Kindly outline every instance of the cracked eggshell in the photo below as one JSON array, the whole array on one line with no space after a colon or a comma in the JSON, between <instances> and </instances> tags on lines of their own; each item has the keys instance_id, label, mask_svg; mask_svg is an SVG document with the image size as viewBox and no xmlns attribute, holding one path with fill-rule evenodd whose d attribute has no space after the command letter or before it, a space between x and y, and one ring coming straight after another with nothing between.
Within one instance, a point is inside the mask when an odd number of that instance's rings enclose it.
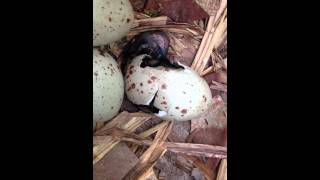
<instances>
[{"instance_id":1,"label":"cracked eggshell","mask_svg":"<svg viewBox=\"0 0 320 180\"><path fill-rule=\"evenodd\" d=\"M112 42L120 39L126 35L129 31L133 24L134 15L133 14L133 9L131 3L127 0L93 0L93 46L99 46L108 44Z\"/></svg>"},{"instance_id":2,"label":"cracked eggshell","mask_svg":"<svg viewBox=\"0 0 320 180\"><path fill-rule=\"evenodd\" d=\"M124 94L124 83L122 74L116 61L107 53L101 54L96 48L93 51L93 121L107 121L114 117L118 113L122 103Z\"/></svg>"},{"instance_id":3,"label":"cracked eggshell","mask_svg":"<svg viewBox=\"0 0 320 180\"><path fill-rule=\"evenodd\" d=\"M161 111L156 115L166 120L177 120L181 121L186 120L190 120L199 116L203 113L207 111L212 102L212 97L210 89L206 81L188 66L181 65L185 68L184 70L178 69L172 69L161 67L149 67L141 68L140 66L142 59L145 55L140 55L133 59L131 63L129 64L126 72L125 81L126 88L125 89L128 99L135 104L142 105L149 105L155 95L154 106Z\"/></svg>"}]
</instances>

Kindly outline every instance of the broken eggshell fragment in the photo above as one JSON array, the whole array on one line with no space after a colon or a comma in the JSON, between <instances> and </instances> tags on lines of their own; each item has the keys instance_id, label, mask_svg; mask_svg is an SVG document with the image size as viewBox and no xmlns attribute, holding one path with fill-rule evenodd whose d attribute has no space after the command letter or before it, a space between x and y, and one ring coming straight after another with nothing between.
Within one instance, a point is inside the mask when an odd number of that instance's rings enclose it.
<instances>
[{"instance_id":1,"label":"broken eggshell fragment","mask_svg":"<svg viewBox=\"0 0 320 180\"><path fill-rule=\"evenodd\" d=\"M93 121L96 122L101 121L99 122L107 121L114 117L118 113L123 100L124 92L124 84L123 77L118 65L112 56L107 53L100 53L97 49L93 49Z\"/></svg>"},{"instance_id":2,"label":"broken eggshell fragment","mask_svg":"<svg viewBox=\"0 0 320 180\"><path fill-rule=\"evenodd\" d=\"M207 110L212 102L212 97L210 89L206 81L190 68L181 64L179 64L185 68L183 69L166 68L162 66L154 67L141 67L142 59L147 55L141 55L134 58L128 66L125 76L125 91L127 96L130 101L137 105L149 105L151 104L159 110L159 112L155 114L165 120L179 120L177 121L190 120L199 116Z\"/></svg>"}]
</instances>

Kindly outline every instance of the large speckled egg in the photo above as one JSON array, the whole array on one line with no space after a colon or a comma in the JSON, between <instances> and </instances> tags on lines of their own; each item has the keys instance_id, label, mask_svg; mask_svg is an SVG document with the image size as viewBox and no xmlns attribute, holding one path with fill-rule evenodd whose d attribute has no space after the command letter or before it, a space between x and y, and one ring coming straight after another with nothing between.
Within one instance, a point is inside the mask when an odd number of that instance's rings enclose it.
<instances>
[{"instance_id":1,"label":"large speckled egg","mask_svg":"<svg viewBox=\"0 0 320 180\"><path fill-rule=\"evenodd\" d=\"M93 121L107 121L114 117L118 113L122 103L124 94L124 82L122 74L117 63L114 58L107 53L101 54L97 49L93 49Z\"/></svg>"},{"instance_id":2,"label":"large speckled egg","mask_svg":"<svg viewBox=\"0 0 320 180\"><path fill-rule=\"evenodd\" d=\"M99 46L108 44L112 42L120 39L126 35L129 31L132 26L134 17L133 13L133 9L131 3L127 0L93 0L93 46Z\"/></svg>"},{"instance_id":3,"label":"large speckled egg","mask_svg":"<svg viewBox=\"0 0 320 180\"><path fill-rule=\"evenodd\" d=\"M155 67L140 67L142 60L145 55L141 55L134 58L128 66L125 77L125 91L129 100L135 104L140 105L150 105L150 103L160 111L156 115L166 120L176 120L180 121L189 120L198 117L208 110L209 107L212 103L212 97L210 89L206 81L190 68L181 64L185 69L178 69L166 68L161 66ZM154 101L151 100L155 97Z\"/></svg>"}]
</instances>

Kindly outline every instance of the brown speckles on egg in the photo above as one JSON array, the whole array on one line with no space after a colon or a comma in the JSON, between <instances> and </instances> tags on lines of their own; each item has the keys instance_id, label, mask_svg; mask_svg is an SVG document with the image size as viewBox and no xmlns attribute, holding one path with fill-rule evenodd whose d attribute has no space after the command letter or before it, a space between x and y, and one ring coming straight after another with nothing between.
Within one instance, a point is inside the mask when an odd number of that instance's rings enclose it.
<instances>
[{"instance_id":1,"label":"brown speckles on egg","mask_svg":"<svg viewBox=\"0 0 320 180\"><path fill-rule=\"evenodd\" d=\"M192 103L191 99L190 101L189 99L189 103Z\"/></svg>"},{"instance_id":2,"label":"brown speckles on egg","mask_svg":"<svg viewBox=\"0 0 320 180\"><path fill-rule=\"evenodd\" d=\"M112 107L111 105L111 109L114 109L113 105Z\"/></svg>"},{"instance_id":3,"label":"brown speckles on egg","mask_svg":"<svg viewBox=\"0 0 320 180\"><path fill-rule=\"evenodd\" d=\"M131 20L132 19L127 18L127 22L128 24Z\"/></svg>"},{"instance_id":4,"label":"brown speckles on egg","mask_svg":"<svg viewBox=\"0 0 320 180\"><path fill-rule=\"evenodd\" d=\"M160 103L166 105L168 103L165 101L163 101Z\"/></svg>"},{"instance_id":5,"label":"brown speckles on egg","mask_svg":"<svg viewBox=\"0 0 320 180\"><path fill-rule=\"evenodd\" d=\"M176 108L175 106L175 109L179 109L178 105Z\"/></svg>"},{"instance_id":6,"label":"brown speckles on egg","mask_svg":"<svg viewBox=\"0 0 320 180\"><path fill-rule=\"evenodd\" d=\"M133 71L131 70L129 70L129 74L132 75L133 73Z\"/></svg>"},{"instance_id":7,"label":"brown speckles on egg","mask_svg":"<svg viewBox=\"0 0 320 180\"><path fill-rule=\"evenodd\" d=\"M109 31L113 32L114 30L115 32L115 28L110 26L109 27Z\"/></svg>"},{"instance_id":8,"label":"brown speckles on egg","mask_svg":"<svg viewBox=\"0 0 320 180\"><path fill-rule=\"evenodd\" d=\"M133 64L132 66L131 64L129 68L130 69L134 68Z\"/></svg>"},{"instance_id":9,"label":"brown speckles on egg","mask_svg":"<svg viewBox=\"0 0 320 180\"><path fill-rule=\"evenodd\" d=\"M121 5L124 5L123 1L121 1Z\"/></svg>"},{"instance_id":10,"label":"brown speckles on egg","mask_svg":"<svg viewBox=\"0 0 320 180\"><path fill-rule=\"evenodd\" d=\"M98 72L94 72L94 75L97 76L98 76Z\"/></svg>"},{"instance_id":11,"label":"brown speckles on egg","mask_svg":"<svg viewBox=\"0 0 320 180\"><path fill-rule=\"evenodd\" d=\"M127 79L131 76L127 75L126 78Z\"/></svg>"},{"instance_id":12,"label":"brown speckles on egg","mask_svg":"<svg viewBox=\"0 0 320 180\"><path fill-rule=\"evenodd\" d=\"M181 112L182 114L186 114L187 113L187 109L182 109Z\"/></svg>"},{"instance_id":13,"label":"brown speckles on egg","mask_svg":"<svg viewBox=\"0 0 320 180\"><path fill-rule=\"evenodd\" d=\"M112 20L112 18L110 17L108 19L110 23Z\"/></svg>"},{"instance_id":14,"label":"brown speckles on egg","mask_svg":"<svg viewBox=\"0 0 320 180\"><path fill-rule=\"evenodd\" d=\"M120 11L122 11L122 8L119 8Z\"/></svg>"},{"instance_id":15,"label":"brown speckles on egg","mask_svg":"<svg viewBox=\"0 0 320 180\"><path fill-rule=\"evenodd\" d=\"M184 91L181 92L184 94L186 94L186 92Z\"/></svg>"},{"instance_id":16,"label":"brown speckles on egg","mask_svg":"<svg viewBox=\"0 0 320 180\"><path fill-rule=\"evenodd\" d=\"M145 92L141 90L140 93L143 94Z\"/></svg>"},{"instance_id":17,"label":"brown speckles on egg","mask_svg":"<svg viewBox=\"0 0 320 180\"><path fill-rule=\"evenodd\" d=\"M204 102L207 102L207 99L205 95L201 96L203 97Z\"/></svg>"},{"instance_id":18,"label":"brown speckles on egg","mask_svg":"<svg viewBox=\"0 0 320 180\"><path fill-rule=\"evenodd\" d=\"M126 90L129 91L133 89L135 89L135 83L132 83L128 89Z\"/></svg>"},{"instance_id":19,"label":"brown speckles on egg","mask_svg":"<svg viewBox=\"0 0 320 180\"><path fill-rule=\"evenodd\" d=\"M153 82L150 80L147 81L149 85L150 84Z\"/></svg>"},{"instance_id":20,"label":"brown speckles on egg","mask_svg":"<svg viewBox=\"0 0 320 180\"><path fill-rule=\"evenodd\" d=\"M142 81L140 84L141 88L143 85Z\"/></svg>"},{"instance_id":21,"label":"brown speckles on egg","mask_svg":"<svg viewBox=\"0 0 320 180\"><path fill-rule=\"evenodd\" d=\"M167 85L166 84L162 84L161 87L161 89L167 89Z\"/></svg>"},{"instance_id":22,"label":"brown speckles on egg","mask_svg":"<svg viewBox=\"0 0 320 180\"><path fill-rule=\"evenodd\" d=\"M151 75L151 80L156 80L157 78L158 77L152 76Z\"/></svg>"},{"instance_id":23,"label":"brown speckles on egg","mask_svg":"<svg viewBox=\"0 0 320 180\"><path fill-rule=\"evenodd\" d=\"M124 22L125 19L123 18L122 17L121 22Z\"/></svg>"},{"instance_id":24,"label":"brown speckles on egg","mask_svg":"<svg viewBox=\"0 0 320 180\"><path fill-rule=\"evenodd\" d=\"M166 97L162 97L164 101L165 98Z\"/></svg>"}]
</instances>

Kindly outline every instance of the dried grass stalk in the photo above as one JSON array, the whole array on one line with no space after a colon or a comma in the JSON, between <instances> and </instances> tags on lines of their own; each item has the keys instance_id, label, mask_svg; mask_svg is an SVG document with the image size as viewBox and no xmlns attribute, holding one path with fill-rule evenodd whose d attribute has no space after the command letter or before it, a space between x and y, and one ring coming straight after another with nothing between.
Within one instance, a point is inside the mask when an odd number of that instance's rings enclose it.
<instances>
[{"instance_id":1,"label":"dried grass stalk","mask_svg":"<svg viewBox=\"0 0 320 180\"><path fill-rule=\"evenodd\" d=\"M220 163L219 169L216 180L227 180L227 161L226 159L222 159Z\"/></svg>"},{"instance_id":2,"label":"dried grass stalk","mask_svg":"<svg viewBox=\"0 0 320 180\"><path fill-rule=\"evenodd\" d=\"M124 111L95 133L95 135L101 134L109 129L116 127L123 129L125 129L130 132L132 132L145 122L153 117L154 116L144 113L129 113ZM111 137L104 139L106 140L100 143L100 144L96 143L97 145L93 147L93 164L95 164L105 156L114 146L120 142L120 141Z\"/></svg>"},{"instance_id":3,"label":"dried grass stalk","mask_svg":"<svg viewBox=\"0 0 320 180\"><path fill-rule=\"evenodd\" d=\"M201 75L208 73L208 69L204 74L203 70L204 71L210 59L211 53L217 49L226 39L227 33L227 10L226 6L223 5L225 4L221 4L220 8L216 16L210 16L206 30L197 53L194 59L193 63L191 67Z\"/></svg>"},{"instance_id":4,"label":"dried grass stalk","mask_svg":"<svg viewBox=\"0 0 320 180\"><path fill-rule=\"evenodd\" d=\"M156 136L152 144L151 145L140 158L140 160L127 174L123 179L126 180L133 180L131 179L138 180L143 180L150 175L149 173L152 168L155 164L158 159L166 152L166 147L165 143L164 143L171 131L172 127L172 122L166 121L166 126L165 126L157 132Z\"/></svg>"},{"instance_id":5,"label":"dried grass stalk","mask_svg":"<svg viewBox=\"0 0 320 180\"><path fill-rule=\"evenodd\" d=\"M157 26L166 25L168 20L168 17L166 16L158 16L160 17L148 18L135 20L135 23L137 23L137 26Z\"/></svg>"},{"instance_id":6,"label":"dried grass stalk","mask_svg":"<svg viewBox=\"0 0 320 180\"><path fill-rule=\"evenodd\" d=\"M198 156L209 157L218 158L222 159L227 157L227 148L225 147L219 146L215 146L203 144L183 143L165 142L164 143L169 151L179 154L185 155ZM145 138L139 136L133 133L117 128L111 128L106 134L111 136L115 139L130 142L135 143L139 145L143 145L152 146L153 142Z\"/></svg>"}]
</instances>

